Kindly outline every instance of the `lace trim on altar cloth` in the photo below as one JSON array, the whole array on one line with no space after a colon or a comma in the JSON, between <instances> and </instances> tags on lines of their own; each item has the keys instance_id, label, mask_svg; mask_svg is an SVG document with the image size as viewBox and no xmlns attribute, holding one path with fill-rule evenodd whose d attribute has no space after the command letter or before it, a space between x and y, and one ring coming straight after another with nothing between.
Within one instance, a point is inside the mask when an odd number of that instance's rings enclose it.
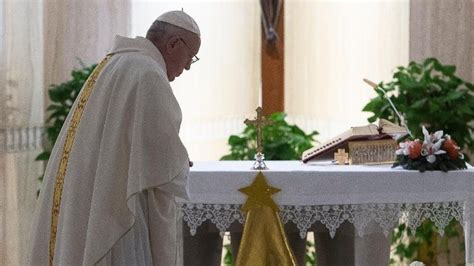
<instances>
[{"instance_id":1,"label":"lace trim on altar cloth","mask_svg":"<svg viewBox=\"0 0 474 266\"><path fill-rule=\"evenodd\" d=\"M398 223L406 223L409 228L413 230L420 226L424 219L430 219L436 226L441 236L444 234L444 229L452 219L459 221L464 227L464 216L463 211L464 202L460 201L453 202L427 203L398 203L376 204L332 205L298 206L280 206L280 212L279 214L283 224L293 222L299 230L301 238L305 238L308 230L317 222L322 223L328 230L332 239L335 235L336 231L343 222L347 221L353 224L359 236L363 236L367 225L372 221L376 222L382 229L386 237ZM237 204L213 204L183 203L179 206L183 214L183 219L189 227L191 235L195 235L198 227L204 222L208 220L215 225L223 236L232 223L237 221L243 225L245 217L240 210L241 205Z\"/></svg>"}]
</instances>

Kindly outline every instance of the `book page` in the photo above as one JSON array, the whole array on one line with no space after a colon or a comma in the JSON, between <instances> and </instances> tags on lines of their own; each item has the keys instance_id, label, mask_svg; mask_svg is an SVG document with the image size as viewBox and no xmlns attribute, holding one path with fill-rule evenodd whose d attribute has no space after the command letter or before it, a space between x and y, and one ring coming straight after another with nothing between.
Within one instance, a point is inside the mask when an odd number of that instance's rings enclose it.
<instances>
[{"instance_id":1,"label":"book page","mask_svg":"<svg viewBox=\"0 0 474 266\"><path fill-rule=\"evenodd\" d=\"M404 127L403 127L393 123L389 121L384 119L380 119L379 122L379 127L382 133L388 134L393 136L397 136L398 139L400 136L404 136L409 133L407 131Z\"/></svg>"}]
</instances>

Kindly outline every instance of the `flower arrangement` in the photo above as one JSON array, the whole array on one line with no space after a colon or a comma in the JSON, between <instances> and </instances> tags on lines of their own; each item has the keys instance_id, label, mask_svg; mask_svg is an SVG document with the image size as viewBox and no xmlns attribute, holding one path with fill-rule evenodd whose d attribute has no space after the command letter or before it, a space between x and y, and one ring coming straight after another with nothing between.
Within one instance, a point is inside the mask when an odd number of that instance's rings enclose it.
<instances>
[{"instance_id":1,"label":"flower arrangement","mask_svg":"<svg viewBox=\"0 0 474 266\"><path fill-rule=\"evenodd\" d=\"M402 166L404 169L415 170L419 170L420 172L438 170L446 172L450 170L463 169L467 168L466 164L464 160L464 155L460 152L460 148L452 138L447 134L443 136L443 131L437 131L431 135L423 125L422 130L424 137L423 141L416 139L412 141L408 140L399 144L400 149L396 150L396 160L392 167Z\"/></svg>"}]
</instances>

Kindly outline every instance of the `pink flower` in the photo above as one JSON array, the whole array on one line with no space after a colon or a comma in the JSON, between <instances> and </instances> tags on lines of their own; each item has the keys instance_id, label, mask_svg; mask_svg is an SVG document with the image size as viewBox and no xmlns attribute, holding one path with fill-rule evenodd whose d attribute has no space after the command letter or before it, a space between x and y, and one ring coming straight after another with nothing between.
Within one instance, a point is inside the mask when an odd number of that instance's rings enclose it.
<instances>
[{"instance_id":1,"label":"pink flower","mask_svg":"<svg viewBox=\"0 0 474 266\"><path fill-rule=\"evenodd\" d=\"M442 147L443 150L445 150L450 158L450 159L454 160L459 157L459 152L460 148L454 140L453 141L449 135L446 135L446 139L443 144Z\"/></svg>"},{"instance_id":2,"label":"pink flower","mask_svg":"<svg viewBox=\"0 0 474 266\"><path fill-rule=\"evenodd\" d=\"M414 159L418 158L421 154L422 146L421 142L417 140L415 140L410 143L408 147L409 152L408 156L410 157L408 158Z\"/></svg>"}]
</instances>

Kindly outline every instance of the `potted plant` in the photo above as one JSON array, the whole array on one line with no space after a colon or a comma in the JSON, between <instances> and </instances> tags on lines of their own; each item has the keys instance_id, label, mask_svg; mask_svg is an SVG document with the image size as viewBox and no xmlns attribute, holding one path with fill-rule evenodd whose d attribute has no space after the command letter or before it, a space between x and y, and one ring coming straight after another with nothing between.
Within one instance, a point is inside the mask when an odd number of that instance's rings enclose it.
<instances>
[{"instance_id":1,"label":"potted plant","mask_svg":"<svg viewBox=\"0 0 474 266\"><path fill-rule=\"evenodd\" d=\"M379 86L385 90L394 104L405 119L408 127L415 138L423 139L422 126L425 126L428 131L433 132L443 130L456 140L461 149L474 151L474 124L474 85L462 79L455 75L456 66L442 65L436 58L428 58L422 63L411 62L407 67L399 66L393 76L393 80L387 83L380 82ZM378 96L370 100L363 110L374 114L368 119L371 123L380 117L401 124L395 113L381 92L377 91Z\"/></svg>"}]
</instances>

